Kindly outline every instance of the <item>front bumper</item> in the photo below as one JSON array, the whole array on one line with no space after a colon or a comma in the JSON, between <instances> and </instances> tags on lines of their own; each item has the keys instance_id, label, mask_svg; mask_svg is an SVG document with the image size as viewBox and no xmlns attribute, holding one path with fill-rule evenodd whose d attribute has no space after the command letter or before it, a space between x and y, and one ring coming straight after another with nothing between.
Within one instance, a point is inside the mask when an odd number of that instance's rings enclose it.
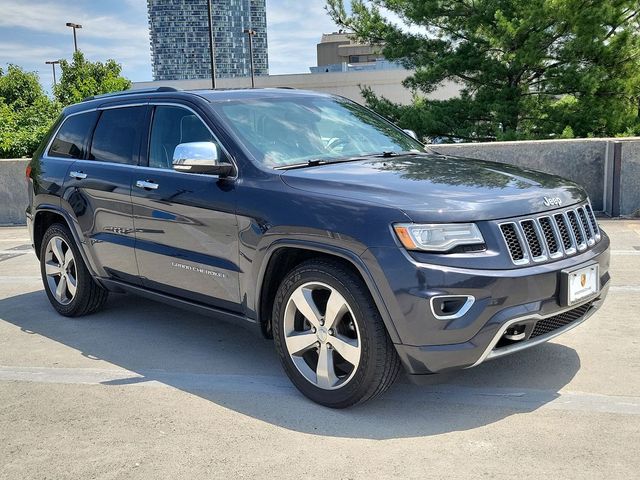
<instances>
[{"instance_id":1,"label":"front bumper","mask_svg":"<svg viewBox=\"0 0 640 480\"><path fill-rule=\"evenodd\" d=\"M545 342L581 324L600 308L608 290L608 283L601 291L598 297L580 305L551 314L545 315L538 313L517 316L506 321L490 322L480 333L470 340L461 344L456 344L437 346L428 345L424 346L396 345L398 353L408 373L414 375L420 375L443 372L456 369L473 367L487 360L501 357ZM512 324L525 324L530 325L534 328L537 323L583 309L584 313L568 323L542 335L503 345L499 344L504 334Z\"/></svg>"},{"instance_id":2,"label":"front bumper","mask_svg":"<svg viewBox=\"0 0 640 480\"><path fill-rule=\"evenodd\" d=\"M573 257L546 264L507 270L475 270L423 264L415 261L400 250L386 249L372 249L368 252L380 267L377 273L384 276L382 292L395 327L402 342L395 346L407 372L416 375L435 373L474 366L488 359L495 358L542 343L582 323L602 305L609 289L609 239L603 231L603 238L593 249ZM599 263L600 289L597 295L569 307L562 300L561 271L591 262ZM437 319L430 305L430 299L439 295L471 295L476 299L471 308L461 317L453 319ZM506 340L503 335L513 324L525 329L524 335L517 341Z\"/></svg>"}]
</instances>

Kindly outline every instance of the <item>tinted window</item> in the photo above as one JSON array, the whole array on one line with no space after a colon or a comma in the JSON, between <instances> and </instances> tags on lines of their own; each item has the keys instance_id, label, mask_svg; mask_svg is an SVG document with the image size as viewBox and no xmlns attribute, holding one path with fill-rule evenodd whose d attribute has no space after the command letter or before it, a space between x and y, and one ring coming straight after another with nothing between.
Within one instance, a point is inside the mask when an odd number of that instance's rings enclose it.
<instances>
[{"instance_id":1,"label":"tinted window","mask_svg":"<svg viewBox=\"0 0 640 480\"><path fill-rule=\"evenodd\" d=\"M171 169L174 150L177 145L181 143L199 142L206 141L213 142L214 138L203 122L192 112L183 108L170 106L156 106L154 112L149 150L149 167Z\"/></svg>"},{"instance_id":2,"label":"tinted window","mask_svg":"<svg viewBox=\"0 0 640 480\"><path fill-rule=\"evenodd\" d=\"M141 132L144 125L145 107L128 107L103 110L95 130L91 147L90 159L107 162L127 164L137 164Z\"/></svg>"},{"instance_id":3,"label":"tinted window","mask_svg":"<svg viewBox=\"0 0 640 480\"><path fill-rule=\"evenodd\" d=\"M68 117L64 122L58 132L49 150L49 156L56 157L78 159L84 158L86 145L91 131L95 123L98 112L93 111Z\"/></svg>"}]
</instances>

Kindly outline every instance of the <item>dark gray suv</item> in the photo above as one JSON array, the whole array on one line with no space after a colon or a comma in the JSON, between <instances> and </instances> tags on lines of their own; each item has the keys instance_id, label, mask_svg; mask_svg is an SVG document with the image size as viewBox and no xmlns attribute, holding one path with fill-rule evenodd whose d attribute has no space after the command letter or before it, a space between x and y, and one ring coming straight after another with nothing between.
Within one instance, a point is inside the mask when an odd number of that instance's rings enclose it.
<instances>
[{"instance_id":1,"label":"dark gray suv","mask_svg":"<svg viewBox=\"0 0 640 480\"><path fill-rule=\"evenodd\" d=\"M103 306L109 292L138 294L253 327L273 340L286 373L303 394L323 405L339 408L363 402L387 390L401 369L414 376L471 367L484 361L539 344L583 322L602 304L609 285L609 239L598 225L587 195L579 185L555 176L491 162L440 155L429 150L405 132L374 113L342 97L292 90L178 91L164 88L90 98L66 109L30 162L28 222L47 294L54 308L65 317L89 314Z\"/></svg>"}]
</instances>

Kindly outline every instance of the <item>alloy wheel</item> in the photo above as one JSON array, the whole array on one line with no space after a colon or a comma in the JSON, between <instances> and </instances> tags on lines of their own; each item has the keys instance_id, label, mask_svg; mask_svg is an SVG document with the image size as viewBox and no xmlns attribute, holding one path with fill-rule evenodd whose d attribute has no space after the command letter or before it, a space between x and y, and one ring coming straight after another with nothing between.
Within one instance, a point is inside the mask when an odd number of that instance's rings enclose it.
<instances>
[{"instance_id":1,"label":"alloy wheel","mask_svg":"<svg viewBox=\"0 0 640 480\"><path fill-rule=\"evenodd\" d=\"M77 288L77 272L75 259L73 255L73 251L64 239L58 236L54 236L50 240L47 245L45 253L45 271L47 283L50 290L58 302L63 305L67 305L72 302L76 294Z\"/></svg>"},{"instance_id":2,"label":"alloy wheel","mask_svg":"<svg viewBox=\"0 0 640 480\"><path fill-rule=\"evenodd\" d=\"M360 334L356 317L344 296L331 286L318 282L308 282L296 288L289 298L285 309L284 320L284 333L287 350L293 363L306 380L322 389L331 390L343 387L352 379L356 372L362 356Z\"/></svg>"}]
</instances>

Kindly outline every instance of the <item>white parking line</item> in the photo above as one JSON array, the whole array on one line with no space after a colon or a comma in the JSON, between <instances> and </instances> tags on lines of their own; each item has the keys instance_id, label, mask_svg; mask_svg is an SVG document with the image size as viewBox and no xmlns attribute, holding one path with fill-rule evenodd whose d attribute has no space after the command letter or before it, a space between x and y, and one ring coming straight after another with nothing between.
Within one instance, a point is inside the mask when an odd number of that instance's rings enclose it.
<instances>
[{"instance_id":1,"label":"white parking line","mask_svg":"<svg viewBox=\"0 0 640 480\"><path fill-rule=\"evenodd\" d=\"M27 283L41 280L41 277L39 275L29 276L4 276L0 275L0 284L13 284L22 282Z\"/></svg>"},{"instance_id":2,"label":"white parking line","mask_svg":"<svg viewBox=\"0 0 640 480\"><path fill-rule=\"evenodd\" d=\"M638 285L615 285L610 287L610 291L616 291L635 292L640 292L640 286Z\"/></svg>"},{"instance_id":3,"label":"white parking line","mask_svg":"<svg viewBox=\"0 0 640 480\"><path fill-rule=\"evenodd\" d=\"M0 381L8 382L13 381L45 383L95 385L129 387L176 388L182 390L196 392L272 394L277 395L298 396L297 392L285 376L201 374L147 370L139 371L71 368L17 367L0 366ZM430 401L466 404L485 407L519 409L528 411L540 408L558 410L584 411L631 415L640 415L640 397L607 395L579 392L558 392L549 390L522 388L479 388L453 385L416 386L409 384L397 384L381 401L411 403Z\"/></svg>"}]
</instances>

